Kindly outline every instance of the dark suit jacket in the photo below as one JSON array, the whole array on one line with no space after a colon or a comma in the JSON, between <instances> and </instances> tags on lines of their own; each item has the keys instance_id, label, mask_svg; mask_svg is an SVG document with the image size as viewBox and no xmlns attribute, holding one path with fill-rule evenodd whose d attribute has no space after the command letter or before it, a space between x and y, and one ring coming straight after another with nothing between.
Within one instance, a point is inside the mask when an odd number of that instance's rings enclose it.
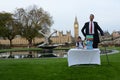
<instances>
[{"instance_id":1,"label":"dark suit jacket","mask_svg":"<svg viewBox=\"0 0 120 80\"><path fill-rule=\"evenodd\" d=\"M93 22L94 24L94 30L93 39L93 43L99 43L100 41L99 39L99 35L98 30L103 37L104 34L101 28L100 27L97 23L98 22ZM86 37L86 35L90 35L89 32L89 21L88 23L87 21L81 30L84 36Z\"/></svg>"}]
</instances>

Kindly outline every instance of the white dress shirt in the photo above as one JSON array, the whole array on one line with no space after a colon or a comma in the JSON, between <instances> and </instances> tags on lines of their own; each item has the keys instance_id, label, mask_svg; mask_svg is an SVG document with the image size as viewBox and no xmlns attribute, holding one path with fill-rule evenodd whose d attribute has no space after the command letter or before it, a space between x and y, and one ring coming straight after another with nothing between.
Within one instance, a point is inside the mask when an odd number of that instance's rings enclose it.
<instances>
[{"instance_id":1,"label":"white dress shirt","mask_svg":"<svg viewBox=\"0 0 120 80\"><path fill-rule=\"evenodd\" d=\"M92 22L90 20L89 25L89 34L94 34L94 24L92 20ZM90 29L91 31L91 23L92 23L92 33L91 33Z\"/></svg>"},{"instance_id":2,"label":"white dress shirt","mask_svg":"<svg viewBox=\"0 0 120 80\"><path fill-rule=\"evenodd\" d=\"M80 41L78 46L78 42L76 42L76 48L83 49L83 48L82 41L81 43Z\"/></svg>"}]
</instances>

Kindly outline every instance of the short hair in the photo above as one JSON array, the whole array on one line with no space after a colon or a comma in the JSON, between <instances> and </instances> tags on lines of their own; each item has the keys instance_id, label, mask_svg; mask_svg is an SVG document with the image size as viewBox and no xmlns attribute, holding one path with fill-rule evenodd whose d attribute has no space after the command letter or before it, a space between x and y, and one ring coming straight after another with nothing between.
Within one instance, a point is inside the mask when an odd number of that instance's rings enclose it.
<instances>
[{"instance_id":1,"label":"short hair","mask_svg":"<svg viewBox=\"0 0 120 80\"><path fill-rule=\"evenodd\" d=\"M94 17L94 14L91 14L89 15Z\"/></svg>"},{"instance_id":2,"label":"short hair","mask_svg":"<svg viewBox=\"0 0 120 80\"><path fill-rule=\"evenodd\" d=\"M78 35L78 39L81 39L80 35L79 37Z\"/></svg>"}]
</instances>

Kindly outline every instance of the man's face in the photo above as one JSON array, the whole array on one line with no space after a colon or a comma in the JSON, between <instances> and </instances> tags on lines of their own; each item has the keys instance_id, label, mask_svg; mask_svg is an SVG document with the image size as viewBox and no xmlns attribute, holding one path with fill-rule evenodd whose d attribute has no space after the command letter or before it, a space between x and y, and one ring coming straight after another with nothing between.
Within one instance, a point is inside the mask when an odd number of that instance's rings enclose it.
<instances>
[{"instance_id":1,"label":"man's face","mask_svg":"<svg viewBox=\"0 0 120 80\"><path fill-rule=\"evenodd\" d=\"M81 40L79 37L77 41L80 42Z\"/></svg>"},{"instance_id":2,"label":"man's face","mask_svg":"<svg viewBox=\"0 0 120 80\"><path fill-rule=\"evenodd\" d=\"M90 17L90 21L93 21L94 17L95 16L91 14Z\"/></svg>"}]
</instances>

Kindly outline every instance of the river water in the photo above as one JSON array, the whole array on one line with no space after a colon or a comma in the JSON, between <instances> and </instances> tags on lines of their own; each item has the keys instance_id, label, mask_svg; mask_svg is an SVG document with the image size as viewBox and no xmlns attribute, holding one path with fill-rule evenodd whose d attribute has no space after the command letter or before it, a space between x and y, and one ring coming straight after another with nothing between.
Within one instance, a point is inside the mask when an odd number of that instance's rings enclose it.
<instances>
[{"instance_id":1,"label":"river water","mask_svg":"<svg viewBox=\"0 0 120 80\"><path fill-rule=\"evenodd\" d=\"M53 53L42 53L38 51L26 51L12 52L0 53L0 58L17 58L15 59L24 58L39 58L43 55L52 55L57 57L64 58L62 57L67 57L67 51L63 50L54 50ZM51 57L53 56L50 56L50 58ZM48 56L48 57L49 57L49 56Z\"/></svg>"},{"instance_id":2,"label":"river water","mask_svg":"<svg viewBox=\"0 0 120 80\"><path fill-rule=\"evenodd\" d=\"M0 53L0 58L13 58L17 59L22 58L41 58L41 56L45 55L44 58L47 54L47 57L53 57L62 58L67 57L67 52L69 51L65 50L53 50L53 53L43 53L39 51L26 51L12 52ZM101 54L107 53L111 54L109 53L118 53L116 51L112 50L105 50L107 51L101 50Z\"/></svg>"}]
</instances>

